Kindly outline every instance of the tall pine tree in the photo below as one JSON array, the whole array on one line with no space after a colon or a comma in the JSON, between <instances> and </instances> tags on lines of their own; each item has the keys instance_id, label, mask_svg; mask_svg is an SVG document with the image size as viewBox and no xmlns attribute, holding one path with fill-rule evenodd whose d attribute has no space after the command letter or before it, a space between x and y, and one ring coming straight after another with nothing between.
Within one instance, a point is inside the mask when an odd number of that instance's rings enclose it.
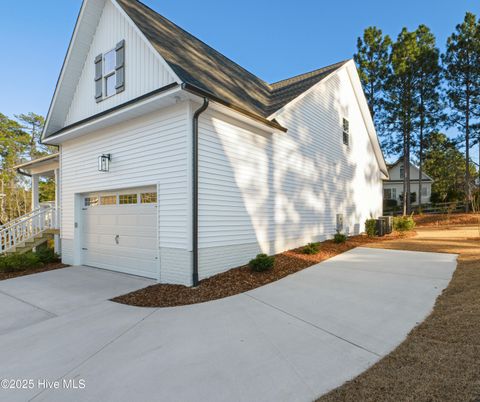
<instances>
[{"instance_id":1,"label":"tall pine tree","mask_svg":"<svg viewBox=\"0 0 480 402\"><path fill-rule=\"evenodd\" d=\"M469 203L471 199L470 155L471 139L471 130L475 123L475 118L480 115L480 40L480 31L479 24L474 14L467 12L463 22L456 27L456 31L447 39L446 51L442 58L444 64L445 76L447 84L447 96L451 110L449 114L449 125L458 129L461 133L461 139L465 144L465 176L466 212L469 212Z\"/></svg>"},{"instance_id":2,"label":"tall pine tree","mask_svg":"<svg viewBox=\"0 0 480 402\"><path fill-rule=\"evenodd\" d=\"M373 26L365 29L362 37L357 38L357 53L354 54L354 59L358 67L361 81L362 82L371 114L377 128L381 128L381 114L383 107L383 94L386 80L389 74L389 51L391 43L391 38L387 35L384 36L381 30Z\"/></svg>"},{"instance_id":3,"label":"tall pine tree","mask_svg":"<svg viewBox=\"0 0 480 402\"><path fill-rule=\"evenodd\" d=\"M392 47L391 60L392 72L387 80L385 108L386 114L385 120L389 130L384 146L388 154L402 154L404 170L403 184L403 213L407 215L410 211L410 156L416 128L416 116L419 109L418 88L418 60L420 52L417 40L416 32L410 32L404 27Z\"/></svg>"},{"instance_id":4,"label":"tall pine tree","mask_svg":"<svg viewBox=\"0 0 480 402\"><path fill-rule=\"evenodd\" d=\"M416 37L418 46L417 69L418 79L417 83L418 101L417 119L418 137L416 143L418 147L419 182L418 189L418 204L422 205L422 176L425 144L428 142L429 135L437 130L444 117L443 109L440 99L440 89L442 70L439 61L440 57L434 36L428 27L421 25L416 29Z\"/></svg>"}]
</instances>

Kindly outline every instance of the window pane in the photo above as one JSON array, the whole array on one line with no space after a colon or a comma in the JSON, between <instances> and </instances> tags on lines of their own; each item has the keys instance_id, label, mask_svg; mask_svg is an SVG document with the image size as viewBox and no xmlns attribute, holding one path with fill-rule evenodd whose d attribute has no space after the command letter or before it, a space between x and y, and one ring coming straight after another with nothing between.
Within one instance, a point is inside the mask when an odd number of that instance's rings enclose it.
<instances>
[{"instance_id":1,"label":"window pane","mask_svg":"<svg viewBox=\"0 0 480 402\"><path fill-rule=\"evenodd\" d=\"M105 89L106 97L108 97L114 95L116 92L116 87L115 89L116 81L116 73L113 74L105 78Z\"/></svg>"},{"instance_id":2,"label":"window pane","mask_svg":"<svg viewBox=\"0 0 480 402\"><path fill-rule=\"evenodd\" d=\"M137 194L124 194L119 196L119 204L136 204L137 202Z\"/></svg>"},{"instance_id":3,"label":"window pane","mask_svg":"<svg viewBox=\"0 0 480 402\"><path fill-rule=\"evenodd\" d=\"M104 75L106 75L111 72L115 71L116 59L116 54L115 50L113 50L104 54Z\"/></svg>"},{"instance_id":4,"label":"window pane","mask_svg":"<svg viewBox=\"0 0 480 402\"><path fill-rule=\"evenodd\" d=\"M141 203L156 203L157 201L157 194L153 192L151 193L142 193L141 196Z\"/></svg>"},{"instance_id":5,"label":"window pane","mask_svg":"<svg viewBox=\"0 0 480 402\"><path fill-rule=\"evenodd\" d=\"M117 203L116 196L114 195L112 196L102 196L100 202L101 200L101 205L114 205Z\"/></svg>"},{"instance_id":6,"label":"window pane","mask_svg":"<svg viewBox=\"0 0 480 402\"><path fill-rule=\"evenodd\" d=\"M343 143L348 146L349 144L349 136L348 132L345 132L344 130L343 135Z\"/></svg>"},{"instance_id":7,"label":"window pane","mask_svg":"<svg viewBox=\"0 0 480 402\"><path fill-rule=\"evenodd\" d=\"M384 189L384 199L391 199L391 190L389 189Z\"/></svg>"},{"instance_id":8,"label":"window pane","mask_svg":"<svg viewBox=\"0 0 480 402\"><path fill-rule=\"evenodd\" d=\"M348 133L349 131L349 121L347 119L343 118L343 130Z\"/></svg>"},{"instance_id":9,"label":"window pane","mask_svg":"<svg viewBox=\"0 0 480 402\"><path fill-rule=\"evenodd\" d=\"M89 206L94 206L98 205L98 197L94 196L96 197L85 197L85 201L84 205L88 207Z\"/></svg>"}]
</instances>

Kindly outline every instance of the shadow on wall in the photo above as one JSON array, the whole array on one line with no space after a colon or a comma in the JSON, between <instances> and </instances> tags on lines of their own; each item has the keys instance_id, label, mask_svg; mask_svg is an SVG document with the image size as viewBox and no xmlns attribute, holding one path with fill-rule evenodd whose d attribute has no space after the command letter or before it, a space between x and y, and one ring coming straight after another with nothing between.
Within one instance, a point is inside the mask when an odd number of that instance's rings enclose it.
<instances>
[{"instance_id":1,"label":"shadow on wall","mask_svg":"<svg viewBox=\"0 0 480 402\"><path fill-rule=\"evenodd\" d=\"M280 116L280 124L290 128L286 134L253 133L247 128L219 119L207 113L202 122L200 185L200 248L254 244L259 251L271 254L332 236L336 229L336 214L344 214L344 233L357 234L363 231L365 218L381 213L381 183L379 171L364 124L358 124L361 118L360 112L342 100L353 98L343 93L338 80L331 80L330 89L336 96L319 91L311 91L296 108L292 108ZM351 116L351 143L348 147L343 144L341 123L344 116ZM363 133L357 132L357 127L362 127Z\"/></svg>"}]
</instances>

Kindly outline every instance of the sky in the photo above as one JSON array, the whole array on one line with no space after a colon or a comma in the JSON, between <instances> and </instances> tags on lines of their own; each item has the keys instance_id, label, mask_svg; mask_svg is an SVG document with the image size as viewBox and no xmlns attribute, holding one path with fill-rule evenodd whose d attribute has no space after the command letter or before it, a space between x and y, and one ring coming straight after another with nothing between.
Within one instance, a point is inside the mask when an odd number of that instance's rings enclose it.
<instances>
[{"instance_id":1,"label":"sky","mask_svg":"<svg viewBox=\"0 0 480 402\"><path fill-rule=\"evenodd\" d=\"M367 26L375 25L394 38L404 26L413 31L419 24L427 24L436 35L439 47L443 50L446 39L463 19L466 11L471 11L480 16L480 0L404 0L400 1L374 0L344 0L340 2L320 0L248 0L236 1L214 0L142 0L149 6L261 78L268 82L273 82L346 59L351 58L356 48L356 40ZM20 0L16 1L0 1L0 112L10 117L16 114L31 112L46 115L81 4L81 0Z\"/></svg>"}]
</instances>

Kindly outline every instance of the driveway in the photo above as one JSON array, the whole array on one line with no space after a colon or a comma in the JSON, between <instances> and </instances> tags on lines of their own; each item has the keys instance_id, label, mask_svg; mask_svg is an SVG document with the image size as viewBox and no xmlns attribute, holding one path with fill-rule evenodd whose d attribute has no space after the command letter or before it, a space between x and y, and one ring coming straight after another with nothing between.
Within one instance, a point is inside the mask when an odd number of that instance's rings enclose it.
<instances>
[{"instance_id":1,"label":"driveway","mask_svg":"<svg viewBox=\"0 0 480 402\"><path fill-rule=\"evenodd\" d=\"M26 313L28 323L22 325L22 313L12 300L2 307L2 317L8 317L8 308L17 316L0 337L0 378L34 380L32 389L0 391L0 399L47 401L164 401L309 401L359 374L397 346L413 327L430 313L437 295L448 285L456 265L456 255L357 248L276 282L240 295L206 303L181 307L154 309L125 306L107 301L114 289L102 295L101 284L94 280L95 291L82 299L82 290L90 292L86 274L96 270L76 267L0 282L0 291L15 297L54 315L36 320ZM82 283L71 302L59 285L49 291L49 284L57 283L54 275L74 275ZM134 288L145 280L98 270L99 275L119 276L122 286ZM85 389L66 389L63 379L77 381L77 385L85 384ZM59 290L60 305L56 306L54 295L46 302L43 297ZM21 294L22 286L10 284L21 279L30 291ZM60 379L60 389L47 389L51 381ZM81 306L75 305L74 300L80 300ZM125 292L118 287L118 294Z\"/></svg>"}]
</instances>

